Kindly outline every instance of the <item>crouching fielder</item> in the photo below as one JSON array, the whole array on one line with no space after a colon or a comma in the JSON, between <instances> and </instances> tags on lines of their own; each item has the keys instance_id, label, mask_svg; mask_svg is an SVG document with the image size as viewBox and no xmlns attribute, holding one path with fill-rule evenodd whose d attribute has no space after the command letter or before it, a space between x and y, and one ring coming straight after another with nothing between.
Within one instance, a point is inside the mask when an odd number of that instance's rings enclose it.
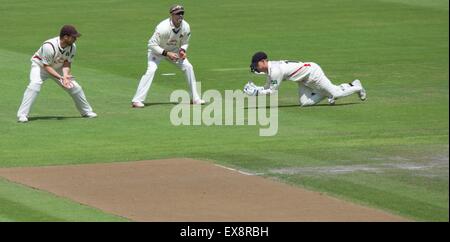
<instances>
[{"instance_id":1,"label":"crouching fielder","mask_svg":"<svg viewBox=\"0 0 450 242\"><path fill-rule=\"evenodd\" d=\"M258 52L253 55L250 68L253 73L261 73L267 75L267 82L265 86L257 86L252 82L247 83L244 88L244 92L250 95L266 95L271 94L277 91L282 81L287 80L297 82L299 86L299 101L301 106L308 106L316 104L327 98L330 104L334 104L335 100L356 93L358 94L361 100L366 100L366 92L359 80L352 81L354 82L335 85L327 78L318 64L311 62L289 61L269 61L267 55L263 52Z\"/></svg>"},{"instance_id":2,"label":"crouching fielder","mask_svg":"<svg viewBox=\"0 0 450 242\"><path fill-rule=\"evenodd\" d=\"M145 106L144 102L150 88L156 71L160 62L164 59L174 64L184 72L190 91L192 103L200 105L205 103L197 93L196 80L193 67L187 58L187 49L191 33L189 24L184 19L184 7L180 5L174 5L169 8L170 17L164 20L158 24L153 34L148 43L148 65L146 73L141 78L137 89L132 101L132 108L142 108Z\"/></svg>"},{"instance_id":3,"label":"crouching fielder","mask_svg":"<svg viewBox=\"0 0 450 242\"><path fill-rule=\"evenodd\" d=\"M30 81L24 93L22 102L17 114L18 122L28 122L28 116L32 106L41 89L41 87L45 80L51 78L71 96L75 103L75 105L82 117L93 118L98 116L93 111L86 98L82 88L73 78L71 74L71 64L76 52L76 48L75 41L80 35L74 27L70 25L64 25L60 32L60 36L45 41L36 53L32 56L31 61Z\"/></svg>"}]
</instances>

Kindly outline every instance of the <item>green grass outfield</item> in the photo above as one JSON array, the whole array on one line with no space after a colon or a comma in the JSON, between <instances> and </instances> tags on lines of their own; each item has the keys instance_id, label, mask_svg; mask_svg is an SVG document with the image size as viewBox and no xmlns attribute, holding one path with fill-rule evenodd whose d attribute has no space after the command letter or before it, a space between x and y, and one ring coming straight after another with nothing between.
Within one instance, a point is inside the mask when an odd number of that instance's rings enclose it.
<instances>
[{"instance_id":1,"label":"green grass outfield","mask_svg":"<svg viewBox=\"0 0 450 242\"><path fill-rule=\"evenodd\" d=\"M241 89L249 78L261 84L264 79L250 74L247 68L252 54L260 49L266 51L271 59L295 59L318 62L332 81L338 83L360 78L368 91L368 101L360 102L356 95L336 102L344 105L298 108L297 84L287 82L282 85L279 96L279 133L272 137L258 137L259 126L172 126L168 115L173 106L167 103L172 90L187 88L182 72L165 62L161 64L154 81L147 102L160 104L137 110L130 108L130 100L146 67L147 41L159 21L167 17L168 1L148 1L96 0L60 1L0 0L0 167L15 167L128 161L175 157L189 157L207 160L270 177L420 221L449 221L449 125L449 31L449 9L447 0L408 1L404 0L368 0L274 1L206 0L182 1L186 8L186 20L191 24L192 36L188 53L203 89L231 90ZM73 66L73 72L100 118L90 120L79 118L70 97L51 81L45 84L30 115L38 119L26 124L16 124L16 112L27 84L30 66L29 59L43 41L57 35L60 27L66 23L75 24L83 35L77 43L78 53ZM114 221L122 219L82 205L0 179L0 221ZM175 72L177 76L161 76L168 72Z\"/></svg>"}]
</instances>

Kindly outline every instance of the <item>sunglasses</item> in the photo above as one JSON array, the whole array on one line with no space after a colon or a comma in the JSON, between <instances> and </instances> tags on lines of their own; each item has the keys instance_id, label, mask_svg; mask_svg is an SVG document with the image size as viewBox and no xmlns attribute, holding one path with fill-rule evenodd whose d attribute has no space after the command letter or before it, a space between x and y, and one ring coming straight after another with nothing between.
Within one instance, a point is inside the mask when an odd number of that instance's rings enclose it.
<instances>
[{"instance_id":1,"label":"sunglasses","mask_svg":"<svg viewBox=\"0 0 450 242\"><path fill-rule=\"evenodd\" d=\"M184 12L179 12L174 15L184 15Z\"/></svg>"}]
</instances>

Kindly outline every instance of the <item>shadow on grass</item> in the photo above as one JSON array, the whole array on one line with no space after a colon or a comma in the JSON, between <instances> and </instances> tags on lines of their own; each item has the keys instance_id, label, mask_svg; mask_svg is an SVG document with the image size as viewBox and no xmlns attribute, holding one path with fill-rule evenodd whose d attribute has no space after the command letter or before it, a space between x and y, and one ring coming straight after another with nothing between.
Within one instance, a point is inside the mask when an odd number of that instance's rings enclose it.
<instances>
[{"instance_id":1,"label":"shadow on grass","mask_svg":"<svg viewBox=\"0 0 450 242\"><path fill-rule=\"evenodd\" d=\"M168 105L176 105L180 103L174 102L156 102L154 103L144 103L145 107L149 106L153 106Z\"/></svg>"},{"instance_id":2,"label":"shadow on grass","mask_svg":"<svg viewBox=\"0 0 450 242\"><path fill-rule=\"evenodd\" d=\"M361 103L342 103L340 104L336 104L332 105L328 104L318 104L310 106L301 107L301 106L297 104L283 105L279 105L278 108L282 108L299 107L303 108L322 107L328 107L339 106L356 105ZM168 102L156 102L154 103L144 103L145 107L155 106L168 105L176 105L180 104L191 105L193 104L188 103ZM246 107L243 109L264 109L262 108L268 109L273 107L271 106L266 106L262 107ZM206 103L202 106L210 104L208 103Z\"/></svg>"},{"instance_id":3,"label":"shadow on grass","mask_svg":"<svg viewBox=\"0 0 450 242\"><path fill-rule=\"evenodd\" d=\"M361 103L344 103L340 104L336 104L332 105L328 104L318 104L309 106L305 106L303 107L298 104L284 105L280 105L276 107L280 108L288 108L292 107L303 108L324 107L330 107L330 108L338 106L356 105ZM266 106L262 107L246 107L243 109L266 109L275 108L276 106Z\"/></svg>"},{"instance_id":4,"label":"shadow on grass","mask_svg":"<svg viewBox=\"0 0 450 242\"><path fill-rule=\"evenodd\" d=\"M316 106L321 107L329 107L342 106L355 105L362 104L358 102L354 102L352 103L344 103L329 105L331 104L316 104L316 105L301 107L303 108L307 108L318 107Z\"/></svg>"},{"instance_id":5,"label":"shadow on grass","mask_svg":"<svg viewBox=\"0 0 450 242\"><path fill-rule=\"evenodd\" d=\"M29 121L46 120L58 120L75 119L80 119L84 117L78 116L36 116L34 117L29 117L28 119Z\"/></svg>"}]
</instances>

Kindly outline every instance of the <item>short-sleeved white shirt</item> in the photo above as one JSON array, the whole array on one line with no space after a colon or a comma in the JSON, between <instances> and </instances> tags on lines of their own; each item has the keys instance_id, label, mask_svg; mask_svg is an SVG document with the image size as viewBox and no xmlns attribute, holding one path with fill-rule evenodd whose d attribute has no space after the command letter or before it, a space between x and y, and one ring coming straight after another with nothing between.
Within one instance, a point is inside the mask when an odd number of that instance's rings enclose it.
<instances>
[{"instance_id":1,"label":"short-sleeved white shirt","mask_svg":"<svg viewBox=\"0 0 450 242\"><path fill-rule=\"evenodd\" d=\"M297 61L292 61L283 60L279 61L268 61L268 68L267 81L265 86L266 92L271 93L279 89L279 87L284 80L296 81L302 81L307 77L310 72L309 68L303 62Z\"/></svg>"},{"instance_id":2,"label":"short-sleeved white shirt","mask_svg":"<svg viewBox=\"0 0 450 242\"><path fill-rule=\"evenodd\" d=\"M63 49L60 44L60 37L55 37L44 42L37 52L32 56L31 60L41 66L48 65L55 69L60 69L65 61L72 62L76 52L76 45L74 44L70 46L67 46Z\"/></svg>"}]
</instances>

